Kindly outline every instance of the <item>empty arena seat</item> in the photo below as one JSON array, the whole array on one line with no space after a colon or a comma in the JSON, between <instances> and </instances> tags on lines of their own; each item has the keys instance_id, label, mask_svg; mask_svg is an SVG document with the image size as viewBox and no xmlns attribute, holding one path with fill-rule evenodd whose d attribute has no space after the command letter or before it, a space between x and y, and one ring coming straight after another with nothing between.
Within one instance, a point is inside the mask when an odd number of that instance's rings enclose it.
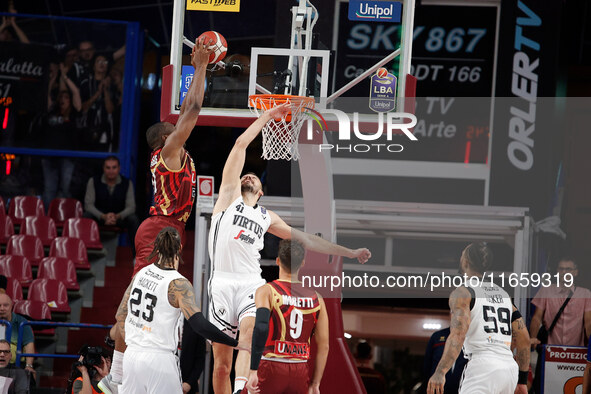
<instances>
[{"instance_id":1,"label":"empty arena seat","mask_svg":"<svg viewBox=\"0 0 591 394\"><path fill-rule=\"evenodd\" d=\"M30 285L33 279L31 264L27 258L23 256L5 255L0 257L0 273L8 278L11 278L19 281L22 286L26 287Z\"/></svg>"},{"instance_id":2,"label":"empty arena seat","mask_svg":"<svg viewBox=\"0 0 591 394\"><path fill-rule=\"evenodd\" d=\"M20 226L27 216L44 216L45 214L44 206L42 200L35 196L16 196L10 201L8 215L12 218L14 226L19 225Z\"/></svg>"},{"instance_id":3,"label":"empty arena seat","mask_svg":"<svg viewBox=\"0 0 591 394\"><path fill-rule=\"evenodd\" d=\"M65 221L62 235L65 236L82 239L84 242L87 249L103 249L103 246L100 240L100 235L98 225L94 220L87 218L70 218Z\"/></svg>"},{"instance_id":4,"label":"empty arena seat","mask_svg":"<svg viewBox=\"0 0 591 394\"><path fill-rule=\"evenodd\" d=\"M49 307L51 312L58 312L69 313L71 310L68 301L67 290L63 282L59 280L39 278L31 282L27 299L29 300L45 302Z\"/></svg>"},{"instance_id":5,"label":"empty arena seat","mask_svg":"<svg viewBox=\"0 0 591 394\"><path fill-rule=\"evenodd\" d=\"M6 244L11 236L14 235L14 227L11 218L8 216L0 216L0 244Z\"/></svg>"},{"instance_id":6,"label":"empty arena seat","mask_svg":"<svg viewBox=\"0 0 591 394\"><path fill-rule=\"evenodd\" d=\"M7 243L6 254L9 255L25 256L33 266L37 266L44 256L44 251L42 241L35 235L15 234L10 237Z\"/></svg>"},{"instance_id":7,"label":"empty arena seat","mask_svg":"<svg viewBox=\"0 0 591 394\"><path fill-rule=\"evenodd\" d=\"M51 311L49 307L46 303L41 301L25 300L17 300L14 305L14 312L23 315L27 316L34 320L51 320Z\"/></svg>"},{"instance_id":8,"label":"empty arena seat","mask_svg":"<svg viewBox=\"0 0 591 394\"><path fill-rule=\"evenodd\" d=\"M60 257L69 259L74 262L76 269L81 269L90 270L90 265L88 259L86 247L84 243L81 239L61 236L63 237L56 237L51 244L50 249L49 256L54 257Z\"/></svg>"},{"instance_id":9,"label":"empty arena seat","mask_svg":"<svg viewBox=\"0 0 591 394\"><path fill-rule=\"evenodd\" d=\"M58 257L46 257L41 261L37 275L37 278L56 279L62 281L68 290L78 291L80 288L77 278L75 265L70 259Z\"/></svg>"},{"instance_id":10,"label":"empty arena seat","mask_svg":"<svg viewBox=\"0 0 591 394\"><path fill-rule=\"evenodd\" d=\"M41 239L43 246L49 246L53 240L57 237L57 229L55 223L53 219L47 216L29 216L22 222L20 230L20 234L33 235L38 237Z\"/></svg>"},{"instance_id":11,"label":"empty arena seat","mask_svg":"<svg viewBox=\"0 0 591 394\"><path fill-rule=\"evenodd\" d=\"M78 218L83 216L83 208L82 204L79 200L71 198L56 198L51 201L49 208L48 215L54 220L57 227L61 228L64 224L67 219L72 218Z\"/></svg>"},{"instance_id":12,"label":"empty arena seat","mask_svg":"<svg viewBox=\"0 0 591 394\"><path fill-rule=\"evenodd\" d=\"M47 321L51 320L51 311L48 305L44 301L23 300L19 300L14 303L14 312L18 314L23 315L31 320L42 321ZM35 335L47 335L52 336L56 333L54 328L47 328L35 326L32 326Z\"/></svg>"},{"instance_id":13,"label":"empty arena seat","mask_svg":"<svg viewBox=\"0 0 591 394\"><path fill-rule=\"evenodd\" d=\"M22 287L19 280L12 278L7 278L7 284L6 293L10 296L13 301L19 300L23 300L23 294Z\"/></svg>"}]
</instances>

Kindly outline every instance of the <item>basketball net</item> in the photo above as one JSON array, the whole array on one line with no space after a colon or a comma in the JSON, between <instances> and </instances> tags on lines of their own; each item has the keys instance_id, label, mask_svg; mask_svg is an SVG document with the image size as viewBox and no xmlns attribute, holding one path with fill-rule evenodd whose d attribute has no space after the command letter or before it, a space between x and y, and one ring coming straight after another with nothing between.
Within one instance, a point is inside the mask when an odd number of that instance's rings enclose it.
<instances>
[{"instance_id":1,"label":"basketball net","mask_svg":"<svg viewBox=\"0 0 591 394\"><path fill-rule=\"evenodd\" d=\"M252 113L259 117L268 110L282 104L286 103L290 103L290 111L285 114L279 119L273 119L264 125L262 130L263 146L262 158L266 160L299 160L298 141L301 128L306 118L306 109L312 109L314 106L314 99L310 97L283 95L277 95L262 94L249 96L249 107Z\"/></svg>"}]
</instances>

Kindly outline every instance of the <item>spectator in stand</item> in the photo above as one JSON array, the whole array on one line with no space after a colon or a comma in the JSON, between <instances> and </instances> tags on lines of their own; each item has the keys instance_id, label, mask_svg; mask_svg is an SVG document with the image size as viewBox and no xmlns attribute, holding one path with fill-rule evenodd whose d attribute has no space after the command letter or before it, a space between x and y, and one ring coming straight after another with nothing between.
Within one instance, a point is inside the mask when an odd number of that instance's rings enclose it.
<instances>
[{"instance_id":1,"label":"spectator in stand","mask_svg":"<svg viewBox=\"0 0 591 394\"><path fill-rule=\"evenodd\" d=\"M22 43L26 44L30 43L30 42L27 36L20 28L17 24L14 16L6 17L8 16L2 16L2 23L0 26L0 42L10 42L15 41L16 37ZM8 12L12 14L16 14L17 12L13 5L12 1L9 2Z\"/></svg>"},{"instance_id":2,"label":"spectator in stand","mask_svg":"<svg viewBox=\"0 0 591 394\"><path fill-rule=\"evenodd\" d=\"M135 251L134 246L135 234L139 225L139 221L135 213L135 200L133 182L120 174L120 164L119 159L115 156L108 156L103 163L103 174L95 176L89 179L87 184L84 205L85 209L84 216L94 219L101 225L122 227L126 229L131 243L134 257L135 257Z\"/></svg>"},{"instance_id":3,"label":"spectator in stand","mask_svg":"<svg viewBox=\"0 0 591 394\"><path fill-rule=\"evenodd\" d=\"M16 350L18 338L18 328L20 324L27 321L24 317L13 312L13 303L11 297L4 293L0 293L0 319L5 320L10 322L13 328L10 341L12 353L10 363L14 364L16 360ZM22 349L23 353L35 353L34 337L31 326L26 325L23 332ZM35 379L35 371L33 365L34 357L28 356L25 359L25 369L32 373L32 374Z\"/></svg>"},{"instance_id":4,"label":"spectator in stand","mask_svg":"<svg viewBox=\"0 0 591 394\"><path fill-rule=\"evenodd\" d=\"M42 142L45 149L76 149L79 132L80 120L79 112L81 107L79 90L66 75L70 90L63 90L58 93L57 101L43 122L43 135ZM43 201L47 208L51 202L56 197L70 198L70 185L75 164L71 158L49 157L42 159L42 166L44 182Z\"/></svg>"},{"instance_id":5,"label":"spectator in stand","mask_svg":"<svg viewBox=\"0 0 591 394\"><path fill-rule=\"evenodd\" d=\"M10 343L3 339L0 342L0 377L13 379L7 391L8 394L29 394L30 378L30 372L23 369L19 368L12 364L9 364L12 352Z\"/></svg>"},{"instance_id":6,"label":"spectator in stand","mask_svg":"<svg viewBox=\"0 0 591 394\"><path fill-rule=\"evenodd\" d=\"M547 287L541 287L532 302L536 309L530 324L530 338L532 347L542 344L537 336L542 326L548 331L547 344L567 346L583 346L586 335L591 335L591 292L587 289L573 285L579 272L576 262L571 257L564 257L558 262L557 272L560 276L557 285L553 284ZM538 361L534 381L535 392L540 393L541 351L538 351ZM550 329L554 320L561 309L563 309L554 326ZM566 306L562 308L565 302Z\"/></svg>"},{"instance_id":7,"label":"spectator in stand","mask_svg":"<svg viewBox=\"0 0 591 394\"><path fill-rule=\"evenodd\" d=\"M429 379L434 373L442 357L446 341L450 334L450 329L448 326L447 328L434 332L429 341L426 350L423 367L424 387L424 392L426 392L427 384ZM461 351L453 366L448 372L445 377L444 393L457 394L459 390L459 386L464 368L467 362L463 352Z\"/></svg>"},{"instance_id":8,"label":"spectator in stand","mask_svg":"<svg viewBox=\"0 0 591 394\"><path fill-rule=\"evenodd\" d=\"M367 341L360 341L357 345L356 353L355 357L358 370L364 385L368 393L382 394L386 392L386 385L384 376L374 368L372 358L373 360L373 354L371 346Z\"/></svg>"},{"instance_id":9,"label":"spectator in stand","mask_svg":"<svg viewBox=\"0 0 591 394\"><path fill-rule=\"evenodd\" d=\"M91 74L93 61L96 55L96 51L94 45L91 41L86 40L79 42L78 49L78 60L75 62L70 71L70 77L80 86L82 82ZM125 55L125 46L124 46L114 52L108 54L107 58L111 63L117 61Z\"/></svg>"},{"instance_id":10,"label":"spectator in stand","mask_svg":"<svg viewBox=\"0 0 591 394\"><path fill-rule=\"evenodd\" d=\"M89 148L99 149L105 151L112 151L114 139L113 130L113 120L112 116L114 109L114 105L111 92L111 80L108 75L109 63L107 56L98 53L93 60L92 65L92 70L88 78L82 81L80 86L82 102L82 109L85 127L88 129L85 131Z\"/></svg>"}]
</instances>

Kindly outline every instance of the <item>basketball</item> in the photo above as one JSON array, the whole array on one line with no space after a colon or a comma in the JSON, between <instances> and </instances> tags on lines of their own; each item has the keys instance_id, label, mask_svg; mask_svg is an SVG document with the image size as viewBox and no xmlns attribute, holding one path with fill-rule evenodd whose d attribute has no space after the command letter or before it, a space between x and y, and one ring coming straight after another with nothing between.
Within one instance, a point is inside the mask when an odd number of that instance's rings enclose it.
<instances>
[{"instance_id":1,"label":"basketball","mask_svg":"<svg viewBox=\"0 0 591 394\"><path fill-rule=\"evenodd\" d=\"M388 74L388 73L387 69L382 67L377 70L377 76L380 78L385 78Z\"/></svg>"},{"instance_id":2,"label":"basketball","mask_svg":"<svg viewBox=\"0 0 591 394\"><path fill-rule=\"evenodd\" d=\"M200 39L203 37L207 37L215 42L208 48L214 50L210 55L209 60L209 64L216 63L220 61L226 56L227 50L227 44L226 40L220 33L213 31L206 31L200 35L198 39Z\"/></svg>"}]
</instances>

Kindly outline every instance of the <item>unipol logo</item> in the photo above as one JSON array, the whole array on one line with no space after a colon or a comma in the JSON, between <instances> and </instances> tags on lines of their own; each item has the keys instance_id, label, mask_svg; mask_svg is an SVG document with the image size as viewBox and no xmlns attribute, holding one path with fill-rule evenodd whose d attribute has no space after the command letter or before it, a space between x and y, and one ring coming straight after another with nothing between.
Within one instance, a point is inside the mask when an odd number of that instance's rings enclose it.
<instances>
[{"instance_id":1,"label":"unipol logo","mask_svg":"<svg viewBox=\"0 0 591 394\"><path fill-rule=\"evenodd\" d=\"M378 1L356 0L349 0L349 12L348 14L349 20L373 21L382 22L393 22L397 23L401 22L402 2L390 1Z\"/></svg>"},{"instance_id":2,"label":"unipol logo","mask_svg":"<svg viewBox=\"0 0 591 394\"><path fill-rule=\"evenodd\" d=\"M404 147L398 143L391 143L394 135L404 135L409 141L417 141L411 130L417 123L417 119L414 114L402 112L379 113L371 116L369 123L375 128L371 131L360 130L360 113L354 112L352 122L349 115L342 111L333 109L327 109L320 112L313 110L306 112L309 116L307 126L306 139L311 142L314 138L314 129L313 120L320 127L320 131L328 130L328 125L325 117L328 115L336 117L338 125L338 144L319 144L319 151L327 150L355 152L362 153L372 151L378 152L385 151L395 153L403 151ZM388 143L378 143L377 140L385 136ZM352 139L363 141L368 143L351 143Z\"/></svg>"}]
</instances>

